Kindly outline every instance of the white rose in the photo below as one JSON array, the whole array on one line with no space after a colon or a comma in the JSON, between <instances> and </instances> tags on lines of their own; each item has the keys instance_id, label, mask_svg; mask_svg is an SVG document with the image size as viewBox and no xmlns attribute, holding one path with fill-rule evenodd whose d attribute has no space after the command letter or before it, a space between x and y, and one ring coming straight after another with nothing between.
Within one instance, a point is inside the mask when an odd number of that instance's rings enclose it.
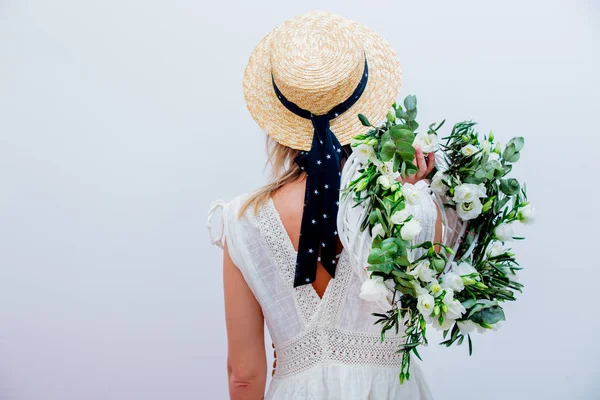
<instances>
[{"instance_id":1,"label":"white rose","mask_svg":"<svg viewBox=\"0 0 600 400\"><path fill-rule=\"evenodd\" d=\"M434 276L435 272L430 268L430 260L424 259L419 262L409 273L424 282L430 282L435 279Z\"/></svg>"},{"instance_id":2,"label":"white rose","mask_svg":"<svg viewBox=\"0 0 600 400\"><path fill-rule=\"evenodd\" d=\"M486 253L489 257L495 257L500 255L506 252L507 251L501 241L492 241L488 246Z\"/></svg>"},{"instance_id":3,"label":"white rose","mask_svg":"<svg viewBox=\"0 0 600 400\"><path fill-rule=\"evenodd\" d=\"M419 204L421 201L421 192L415 185L408 183L406 183L402 185L402 192L406 200L409 204L414 205Z\"/></svg>"},{"instance_id":4,"label":"white rose","mask_svg":"<svg viewBox=\"0 0 600 400\"><path fill-rule=\"evenodd\" d=\"M491 143L487 140L485 140L480 143L481 147L482 148L484 152L489 153L491 149Z\"/></svg>"},{"instance_id":5,"label":"white rose","mask_svg":"<svg viewBox=\"0 0 600 400\"><path fill-rule=\"evenodd\" d=\"M481 213L483 209L483 205L479 199L480 198L476 198L469 202L465 202L457 203L456 208L458 216L464 221L472 220L478 217Z\"/></svg>"},{"instance_id":6,"label":"white rose","mask_svg":"<svg viewBox=\"0 0 600 400\"><path fill-rule=\"evenodd\" d=\"M388 161L390 162L381 162L378 166L378 170L382 175L386 175L389 176L394 182L400 175L399 171L394 171L393 166L393 161Z\"/></svg>"},{"instance_id":7,"label":"white rose","mask_svg":"<svg viewBox=\"0 0 600 400\"><path fill-rule=\"evenodd\" d=\"M388 291L387 287L383 281L383 277L379 276L372 276L371 278L367 279L363 282L359 296L362 299L368 301L384 301L387 299Z\"/></svg>"},{"instance_id":8,"label":"white rose","mask_svg":"<svg viewBox=\"0 0 600 400\"><path fill-rule=\"evenodd\" d=\"M500 155L494 152L493 152L489 154L488 159L490 161L498 161L500 159Z\"/></svg>"},{"instance_id":9,"label":"white rose","mask_svg":"<svg viewBox=\"0 0 600 400\"><path fill-rule=\"evenodd\" d=\"M432 319L431 315L427 322L430 322L433 327L435 328L439 331L443 331L448 329L454 324L455 320L448 318L444 316L444 319L441 325L437 317L433 317Z\"/></svg>"},{"instance_id":10,"label":"white rose","mask_svg":"<svg viewBox=\"0 0 600 400\"><path fill-rule=\"evenodd\" d=\"M457 324L461 334L465 335L474 331L478 325L474 322L470 320L465 320L467 321L457 321Z\"/></svg>"},{"instance_id":11,"label":"white rose","mask_svg":"<svg viewBox=\"0 0 600 400\"><path fill-rule=\"evenodd\" d=\"M354 148L353 152L356 153L357 158L359 159L361 163L366 164L370 159L375 158L375 155L373 147L364 143L361 144Z\"/></svg>"},{"instance_id":12,"label":"white rose","mask_svg":"<svg viewBox=\"0 0 600 400\"><path fill-rule=\"evenodd\" d=\"M498 226L495 228L494 233L495 238L502 241L510 241L514 235L514 231L513 222L509 222L511 223L502 223Z\"/></svg>"},{"instance_id":13,"label":"white rose","mask_svg":"<svg viewBox=\"0 0 600 400\"><path fill-rule=\"evenodd\" d=\"M451 269L457 273L457 274L461 276L470 275L474 273L477 273L477 271L472 265L467 262L464 261L454 267Z\"/></svg>"},{"instance_id":14,"label":"white rose","mask_svg":"<svg viewBox=\"0 0 600 400\"><path fill-rule=\"evenodd\" d=\"M390 176L386 175L380 175L377 180L377 183L384 189L390 189L393 183L394 183Z\"/></svg>"},{"instance_id":15,"label":"white rose","mask_svg":"<svg viewBox=\"0 0 600 400\"><path fill-rule=\"evenodd\" d=\"M459 292L464 289L464 284L462 278L455 272L452 270L442 275L441 279L442 281L442 287L445 289L450 289L454 291Z\"/></svg>"},{"instance_id":16,"label":"white rose","mask_svg":"<svg viewBox=\"0 0 600 400\"><path fill-rule=\"evenodd\" d=\"M462 154L466 156L471 156L480 150L475 146L471 144L468 144L461 149Z\"/></svg>"},{"instance_id":17,"label":"white rose","mask_svg":"<svg viewBox=\"0 0 600 400\"><path fill-rule=\"evenodd\" d=\"M435 134L422 133L418 133L415 137L413 143L413 147L420 147L423 152L428 153L436 150L439 140L438 136Z\"/></svg>"},{"instance_id":18,"label":"white rose","mask_svg":"<svg viewBox=\"0 0 600 400\"><path fill-rule=\"evenodd\" d=\"M413 218L402 226L400 232L402 239L409 241L411 241L420 233L422 229L420 221Z\"/></svg>"},{"instance_id":19,"label":"white rose","mask_svg":"<svg viewBox=\"0 0 600 400\"><path fill-rule=\"evenodd\" d=\"M435 302L434 297L429 294L423 294L418 296L417 308L422 315L427 317L431 315L433 311L435 304Z\"/></svg>"},{"instance_id":20,"label":"white rose","mask_svg":"<svg viewBox=\"0 0 600 400\"><path fill-rule=\"evenodd\" d=\"M457 203L470 202L478 198L482 198L487 197L486 193L486 189L483 183L477 185L473 184L466 183L456 186L452 200Z\"/></svg>"},{"instance_id":21,"label":"white rose","mask_svg":"<svg viewBox=\"0 0 600 400\"><path fill-rule=\"evenodd\" d=\"M525 223L525 224L533 222L534 218L534 213L535 209L532 207L530 203L520 208L517 214L517 218L518 218L520 222Z\"/></svg>"},{"instance_id":22,"label":"white rose","mask_svg":"<svg viewBox=\"0 0 600 400\"><path fill-rule=\"evenodd\" d=\"M377 223L377 224L373 226L372 231L371 230L372 237L376 237L378 236L385 237L385 231L383 227L380 223Z\"/></svg>"},{"instance_id":23,"label":"white rose","mask_svg":"<svg viewBox=\"0 0 600 400\"><path fill-rule=\"evenodd\" d=\"M447 177L442 171L438 170L433 177L430 186L431 190L441 195L445 195L448 189L448 187L443 181L443 179L447 179Z\"/></svg>"},{"instance_id":24,"label":"white rose","mask_svg":"<svg viewBox=\"0 0 600 400\"><path fill-rule=\"evenodd\" d=\"M434 280L431 281L427 287L432 294L432 295L436 297L442 293L442 288L438 281L434 279Z\"/></svg>"},{"instance_id":25,"label":"white rose","mask_svg":"<svg viewBox=\"0 0 600 400\"><path fill-rule=\"evenodd\" d=\"M453 291L448 290L442 301L447 307L447 311L444 316L445 318L449 318L454 320L460 318L466 311L465 307L463 306L461 302L453 297Z\"/></svg>"},{"instance_id":26,"label":"white rose","mask_svg":"<svg viewBox=\"0 0 600 400\"><path fill-rule=\"evenodd\" d=\"M411 215L409 211L406 208L401 210L394 213L390 218L392 222L393 223L397 225L402 223L403 222Z\"/></svg>"}]
</instances>

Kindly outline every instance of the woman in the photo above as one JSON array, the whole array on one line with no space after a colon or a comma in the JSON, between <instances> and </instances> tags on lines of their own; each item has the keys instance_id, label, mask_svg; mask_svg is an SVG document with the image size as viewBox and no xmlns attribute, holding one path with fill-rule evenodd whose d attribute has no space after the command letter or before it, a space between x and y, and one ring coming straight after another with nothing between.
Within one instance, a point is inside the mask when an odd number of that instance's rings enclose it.
<instances>
[{"instance_id":1,"label":"woman","mask_svg":"<svg viewBox=\"0 0 600 400\"><path fill-rule=\"evenodd\" d=\"M414 364L411 379L400 386L398 375L401 356L396 353L402 334L387 333L384 343L380 339L380 327L373 324L372 312L380 312L375 303L360 297L362 280L351 270L349 252L342 247L337 228L342 168L351 151L349 144L353 136L365 131L356 115L361 112L374 122L383 119L397 95L401 82L400 66L392 49L383 39L366 27L330 13L311 13L286 22L273 30L256 46L245 72L244 89L249 112L269 137L273 178L268 185L249 195L241 195L227 203L216 201L211 209L223 208L223 230L213 241L224 248L224 286L228 349L228 370L231 399L263 399L266 380L266 361L263 326L266 320L275 351L272 382L264 399L430 399L431 395L418 366ZM413 241L440 240L438 211L433 202L411 213L425 224L421 234ZM422 180L434 167L434 155L429 153L428 161L418 148L415 161L420 170L404 182L417 183L425 190L428 182Z\"/></svg>"}]
</instances>

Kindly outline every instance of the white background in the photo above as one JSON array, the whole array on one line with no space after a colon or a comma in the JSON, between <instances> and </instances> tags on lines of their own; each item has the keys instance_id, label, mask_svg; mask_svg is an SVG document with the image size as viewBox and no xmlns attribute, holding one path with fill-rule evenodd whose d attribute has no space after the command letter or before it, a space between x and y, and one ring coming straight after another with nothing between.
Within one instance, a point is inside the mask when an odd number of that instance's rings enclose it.
<instances>
[{"instance_id":1,"label":"white background","mask_svg":"<svg viewBox=\"0 0 600 400\"><path fill-rule=\"evenodd\" d=\"M249 54L261 38L280 22L316 8L334 11L372 27L394 46L402 63L404 82L400 95L417 94L421 126L446 118L449 124L467 119L477 120L482 134L492 129L502 142L522 134L527 143L513 175L525 182L537 212L537 223L518 232L530 239L515 245L526 289L518 303L506 306L508 319L500 332L474 338L474 355L468 358L466 346L448 349L436 345L440 338L432 333L423 366L436 399L600 399L600 349L596 337L599 324L598 188L600 7L597 1L388 1L255 1L57 0L1 0L0 5L0 400L182 400L227 398L226 355L220 249L210 246L204 220L210 201L252 190L263 183L264 137L246 111L240 83Z\"/></svg>"}]
</instances>

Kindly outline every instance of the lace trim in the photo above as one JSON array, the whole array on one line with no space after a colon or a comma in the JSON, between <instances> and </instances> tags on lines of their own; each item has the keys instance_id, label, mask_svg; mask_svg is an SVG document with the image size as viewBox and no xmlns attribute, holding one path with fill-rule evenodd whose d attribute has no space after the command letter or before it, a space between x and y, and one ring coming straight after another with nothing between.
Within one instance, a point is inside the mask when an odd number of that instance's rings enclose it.
<instances>
[{"instance_id":1,"label":"lace trim","mask_svg":"<svg viewBox=\"0 0 600 400\"><path fill-rule=\"evenodd\" d=\"M322 315L317 315L317 319L325 326L333 327L336 326L339 320L344 302L349 286L352 275L351 266L349 260L349 254L347 251L343 251L336 269L335 278L330 280L323 299L329 303L321 309Z\"/></svg>"},{"instance_id":2,"label":"lace trim","mask_svg":"<svg viewBox=\"0 0 600 400\"><path fill-rule=\"evenodd\" d=\"M262 210L258 213L257 218L262 238L264 239L272 259L274 260L287 286L294 290L294 297L303 320L305 327L309 325L312 317L315 313L321 300L314 290L311 285L304 285L293 288L296 258L296 252L290 240L272 200L270 197Z\"/></svg>"},{"instance_id":3,"label":"lace trim","mask_svg":"<svg viewBox=\"0 0 600 400\"><path fill-rule=\"evenodd\" d=\"M277 357L277 366L275 370L274 378L281 378L299 373L321 363L339 363L347 365L354 365L397 368L401 365L402 354L397 352L399 345L403 342L402 335L393 335L388 333L382 343L379 334L343 331L339 329L321 327L310 330L300 337L282 346L275 346Z\"/></svg>"},{"instance_id":4,"label":"lace trim","mask_svg":"<svg viewBox=\"0 0 600 400\"><path fill-rule=\"evenodd\" d=\"M271 256L276 263L285 283L294 293L294 298L304 323L307 327L314 323L332 326L336 324L341 314L342 300L346 293L351 275L351 271L347 252L343 251L336 269L335 278L331 279L328 284L322 298L319 297L312 285L304 285L293 288L297 252L296 252L272 200L270 198L257 217L262 237L267 245Z\"/></svg>"}]
</instances>

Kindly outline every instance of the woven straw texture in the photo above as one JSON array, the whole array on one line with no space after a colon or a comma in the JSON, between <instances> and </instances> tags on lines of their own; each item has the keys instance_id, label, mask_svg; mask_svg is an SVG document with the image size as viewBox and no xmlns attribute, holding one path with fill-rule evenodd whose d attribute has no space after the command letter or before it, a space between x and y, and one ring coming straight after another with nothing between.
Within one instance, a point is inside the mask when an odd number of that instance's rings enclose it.
<instances>
[{"instance_id":1,"label":"woven straw texture","mask_svg":"<svg viewBox=\"0 0 600 400\"><path fill-rule=\"evenodd\" d=\"M285 22L271 31L256 47L250 57L244 76L244 95L249 112L263 131L280 144L296 149L310 150L314 129L310 120L299 117L285 108L276 96L272 84L272 76L285 97L316 115L323 114L349 97L360 81L366 56L369 68L368 83L361 97L349 110L330 121L331 128L342 145L348 144L354 136L365 130L356 115L361 112L373 123L383 120L398 94L402 79L400 64L393 49L383 38L367 27L338 15L326 12L312 12Z\"/></svg>"}]
</instances>

